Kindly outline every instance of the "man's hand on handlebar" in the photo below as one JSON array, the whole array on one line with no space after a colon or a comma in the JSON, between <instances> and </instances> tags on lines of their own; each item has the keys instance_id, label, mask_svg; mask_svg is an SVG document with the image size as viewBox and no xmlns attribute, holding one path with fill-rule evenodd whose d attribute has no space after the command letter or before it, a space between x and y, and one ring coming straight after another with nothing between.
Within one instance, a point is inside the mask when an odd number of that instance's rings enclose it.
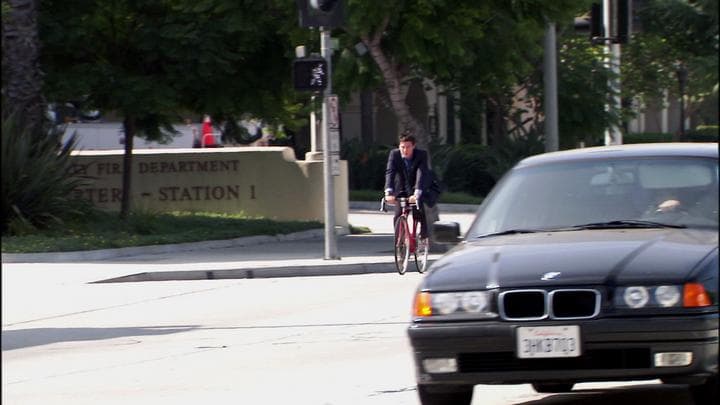
<instances>
[{"instance_id":1,"label":"man's hand on handlebar","mask_svg":"<svg viewBox=\"0 0 720 405\"><path fill-rule=\"evenodd\" d=\"M386 194L384 198L385 202L386 202L391 204L395 202L396 198L395 196L388 194ZM412 195L408 198L407 199L408 203L412 204L416 204L417 200L416 196Z\"/></svg>"}]
</instances>

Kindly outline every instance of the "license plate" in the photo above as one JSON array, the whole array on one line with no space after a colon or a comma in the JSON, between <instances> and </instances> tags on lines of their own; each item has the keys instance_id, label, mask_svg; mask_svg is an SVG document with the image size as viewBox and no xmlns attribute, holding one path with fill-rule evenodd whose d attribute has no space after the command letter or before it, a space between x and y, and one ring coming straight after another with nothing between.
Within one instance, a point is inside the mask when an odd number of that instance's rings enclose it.
<instances>
[{"instance_id":1,"label":"license plate","mask_svg":"<svg viewBox=\"0 0 720 405\"><path fill-rule=\"evenodd\" d=\"M520 327L516 328L517 348L517 358L553 358L576 357L580 356L580 327L576 325L567 325L565 326Z\"/></svg>"}]
</instances>

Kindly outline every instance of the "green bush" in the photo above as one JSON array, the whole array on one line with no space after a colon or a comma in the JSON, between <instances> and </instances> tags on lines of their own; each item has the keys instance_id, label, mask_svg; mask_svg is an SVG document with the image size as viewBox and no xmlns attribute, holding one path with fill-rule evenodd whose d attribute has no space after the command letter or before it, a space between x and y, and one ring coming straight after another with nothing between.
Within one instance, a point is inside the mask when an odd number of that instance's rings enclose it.
<instances>
[{"instance_id":1,"label":"green bush","mask_svg":"<svg viewBox=\"0 0 720 405\"><path fill-rule=\"evenodd\" d=\"M384 187L384 179L388 156L390 148L383 145L364 145L359 139L354 139L345 143L341 148L342 153L340 157L348 162L349 189L354 190L366 189L382 191Z\"/></svg>"},{"instance_id":2,"label":"green bush","mask_svg":"<svg viewBox=\"0 0 720 405\"><path fill-rule=\"evenodd\" d=\"M488 152L488 148L481 145L461 145L453 148L447 155L447 160L443 171L442 178L443 183L449 192L464 192L474 196L485 196L492 188L497 181L490 173L490 163L492 159Z\"/></svg>"},{"instance_id":3,"label":"green bush","mask_svg":"<svg viewBox=\"0 0 720 405\"><path fill-rule=\"evenodd\" d=\"M486 146L473 144L443 145L431 142L430 151L432 168L439 178L445 194L452 193L465 193L475 198L486 196L499 178L520 159L543 151L543 143L535 136L529 136L518 139L508 140L496 145ZM390 147L381 145L365 146L358 139L348 141L342 147L341 158L349 162L349 190L376 190L380 193L384 186L384 176ZM376 197L369 195L369 199L380 198Z\"/></svg>"},{"instance_id":4,"label":"green bush","mask_svg":"<svg viewBox=\"0 0 720 405\"><path fill-rule=\"evenodd\" d=\"M353 190L349 190L349 201L377 201L379 206L380 199L385 195L381 190L377 189L370 190L364 189L355 189Z\"/></svg>"},{"instance_id":5,"label":"green bush","mask_svg":"<svg viewBox=\"0 0 720 405\"><path fill-rule=\"evenodd\" d=\"M668 142L672 142L673 136L671 133L660 133L646 132L644 133L630 133L623 135L623 143L627 144L648 143Z\"/></svg>"},{"instance_id":6,"label":"green bush","mask_svg":"<svg viewBox=\"0 0 720 405\"><path fill-rule=\"evenodd\" d=\"M720 130L720 127L717 125L701 125L694 130L687 133L688 140L696 142L718 142Z\"/></svg>"},{"instance_id":7,"label":"green bush","mask_svg":"<svg viewBox=\"0 0 720 405\"><path fill-rule=\"evenodd\" d=\"M646 143L656 143L673 142L673 134L669 133L656 133L646 132L644 133L631 133L623 135L623 143L629 144ZM718 142L718 126L698 126L697 129L686 132L686 142Z\"/></svg>"},{"instance_id":8,"label":"green bush","mask_svg":"<svg viewBox=\"0 0 720 405\"><path fill-rule=\"evenodd\" d=\"M457 204L473 204L478 205L482 203L484 197L473 196L467 193L461 192L446 192L448 191L442 193L438 202L440 203ZM380 200L384 194L377 190L349 190L349 201L363 201L376 202L379 210L380 204Z\"/></svg>"},{"instance_id":9,"label":"green bush","mask_svg":"<svg viewBox=\"0 0 720 405\"><path fill-rule=\"evenodd\" d=\"M74 198L72 191L83 183L82 179L70 175L70 154L75 145L74 135L64 146L59 146L59 136L55 134L42 133L34 133L20 124L17 117L3 114L2 123L2 234L22 234L33 233L36 229L46 227L51 223L62 223L64 218L84 215L94 210L88 202Z\"/></svg>"}]
</instances>

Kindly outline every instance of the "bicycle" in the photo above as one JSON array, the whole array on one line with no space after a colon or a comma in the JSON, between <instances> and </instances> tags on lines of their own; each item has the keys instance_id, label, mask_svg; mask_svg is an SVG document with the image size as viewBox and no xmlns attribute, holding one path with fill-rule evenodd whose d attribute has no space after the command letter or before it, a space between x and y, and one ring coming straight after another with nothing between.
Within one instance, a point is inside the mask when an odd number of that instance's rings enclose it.
<instances>
[{"instance_id":1,"label":"bicycle","mask_svg":"<svg viewBox=\"0 0 720 405\"><path fill-rule=\"evenodd\" d=\"M410 255L413 254L416 268L419 273L424 273L427 268L429 248L429 241L419 246L417 234L420 223L419 219L414 213L413 208L417 208L416 203L410 203L406 197L400 197L395 199L401 208L401 214L397 219L394 225L394 251L396 268L399 274L403 275L407 271ZM384 196L381 201L381 211L386 212ZM412 232L408 221L409 217L412 212Z\"/></svg>"}]
</instances>

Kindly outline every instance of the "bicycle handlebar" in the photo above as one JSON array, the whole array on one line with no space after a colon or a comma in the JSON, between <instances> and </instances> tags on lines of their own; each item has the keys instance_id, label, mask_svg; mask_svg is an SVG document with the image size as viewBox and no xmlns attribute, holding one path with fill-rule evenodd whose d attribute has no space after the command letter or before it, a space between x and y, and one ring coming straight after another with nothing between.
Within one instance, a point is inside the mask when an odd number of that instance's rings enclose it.
<instances>
[{"instance_id":1,"label":"bicycle handlebar","mask_svg":"<svg viewBox=\"0 0 720 405\"><path fill-rule=\"evenodd\" d=\"M411 207L415 207L417 206L417 202L410 203L409 198L405 197L397 197L395 200L400 204L401 208L403 208L409 205ZM396 205L386 201L384 195L381 199L381 202L380 211L384 212L388 212L386 206L389 205Z\"/></svg>"}]
</instances>

